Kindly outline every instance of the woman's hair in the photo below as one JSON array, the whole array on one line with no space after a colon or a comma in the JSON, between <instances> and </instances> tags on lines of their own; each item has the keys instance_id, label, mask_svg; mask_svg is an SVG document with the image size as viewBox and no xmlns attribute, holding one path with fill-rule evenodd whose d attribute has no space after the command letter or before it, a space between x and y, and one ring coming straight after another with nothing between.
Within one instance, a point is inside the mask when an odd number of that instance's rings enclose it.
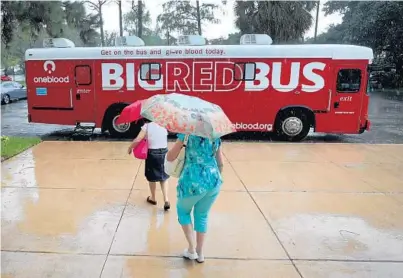
<instances>
[{"instance_id":1,"label":"woman's hair","mask_svg":"<svg viewBox=\"0 0 403 278\"><path fill-rule=\"evenodd\" d=\"M146 123L150 123L151 121L145 118L143 118L143 122Z\"/></svg>"}]
</instances>

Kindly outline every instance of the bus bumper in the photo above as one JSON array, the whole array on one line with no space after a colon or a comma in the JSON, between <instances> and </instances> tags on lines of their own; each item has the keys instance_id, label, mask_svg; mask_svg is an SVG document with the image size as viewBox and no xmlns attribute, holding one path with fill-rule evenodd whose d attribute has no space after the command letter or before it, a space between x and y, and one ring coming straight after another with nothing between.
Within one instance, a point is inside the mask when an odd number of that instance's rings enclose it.
<instances>
[{"instance_id":1,"label":"bus bumper","mask_svg":"<svg viewBox=\"0 0 403 278\"><path fill-rule=\"evenodd\" d=\"M360 134L361 134L365 131L369 131L370 130L371 122L368 120L366 120L364 127L361 127L359 133Z\"/></svg>"}]
</instances>

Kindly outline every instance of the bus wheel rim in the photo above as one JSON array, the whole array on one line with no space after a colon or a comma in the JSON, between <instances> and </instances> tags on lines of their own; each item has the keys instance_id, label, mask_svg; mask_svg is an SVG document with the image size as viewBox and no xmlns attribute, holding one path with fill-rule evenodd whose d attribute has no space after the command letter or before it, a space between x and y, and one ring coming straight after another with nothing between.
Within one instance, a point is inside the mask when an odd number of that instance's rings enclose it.
<instances>
[{"instance_id":1,"label":"bus wheel rim","mask_svg":"<svg viewBox=\"0 0 403 278\"><path fill-rule=\"evenodd\" d=\"M302 120L296 117L290 117L286 119L285 119L282 124L282 128L284 133L289 136L295 136L299 134L303 129L303 125Z\"/></svg>"},{"instance_id":2,"label":"bus wheel rim","mask_svg":"<svg viewBox=\"0 0 403 278\"><path fill-rule=\"evenodd\" d=\"M127 132L130 128L130 123L118 124L116 124L117 119L119 118L119 115L117 115L113 118L112 123L112 125L114 129L118 132L123 133Z\"/></svg>"}]
</instances>

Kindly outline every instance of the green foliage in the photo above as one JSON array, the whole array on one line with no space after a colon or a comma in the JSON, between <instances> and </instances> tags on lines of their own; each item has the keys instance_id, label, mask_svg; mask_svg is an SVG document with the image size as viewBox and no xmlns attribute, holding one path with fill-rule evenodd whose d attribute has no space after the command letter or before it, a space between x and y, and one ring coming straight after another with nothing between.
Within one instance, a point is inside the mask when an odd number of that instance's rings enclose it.
<instances>
[{"instance_id":1,"label":"green foliage","mask_svg":"<svg viewBox=\"0 0 403 278\"><path fill-rule=\"evenodd\" d=\"M234 7L236 18L236 25L240 30L242 34L249 33L264 33L270 35L272 38L274 43L293 41L301 39L303 35L311 26L313 22L312 16L310 13L315 6L315 2L309 1L237 1Z\"/></svg>"},{"instance_id":2,"label":"green foliage","mask_svg":"<svg viewBox=\"0 0 403 278\"><path fill-rule=\"evenodd\" d=\"M20 58L14 53L10 51L6 47L4 43L2 41L1 46L1 54L2 52L1 61L1 66L5 68L6 69L17 66L19 64L20 60Z\"/></svg>"},{"instance_id":3,"label":"green foliage","mask_svg":"<svg viewBox=\"0 0 403 278\"><path fill-rule=\"evenodd\" d=\"M63 4L65 11L65 19L69 28L77 30L81 41L84 46L98 46L100 43L100 34L96 31L100 26L100 19L99 14L87 14L84 6L82 2L74 1L75 2L65 1Z\"/></svg>"},{"instance_id":4,"label":"green foliage","mask_svg":"<svg viewBox=\"0 0 403 278\"><path fill-rule=\"evenodd\" d=\"M221 37L217 39L214 39L210 40L210 44L217 45L238 45L240 42L241 33L237 32L238 33L233 33L229 34L227 38Z\"/></svg>"},{"instance_id":5,"label":"green foliage","mask_svg":"<svg viewBox=\"0 0 403 278\"><path fill-rule=\"evenodd\" d=\"M41 139L36 137L15 137L1 136L1 156L2 160L5 159L9 158L16 155L33 146L41 142Z\"/></svg>"},{"instance_id":6,"label":"green foliage","mask_svg":"<svg viewBox=\"0 0 403 278\"><path fill-rule=\"evenodd\" d=\"M151 34L143 36L143 39L146 45L150 46L154 46L167 45L167 41L166 40L161 38L158 34L152 33Z\"/></svg>"},{"instance_id":7,"label":"green foliage","mask_svg":"<svg viewBox=\"0 0 403 278\"><path fill-rule=\"evenodd\" d=\"M399 87L403 86L403 12L403 2L393 1L330 1L325 3L324 11L327 14L338 12L343 15L343 19L342 23L336 26L332 26L327 33L321 36L321 40L325 42L333 42L363 45L370 47L374 50L376 57L382 57L383 63L392 63L395 65L397 77L394 85Z\"/></svg>"},{"instance_id":8,"label":"green foliage","mask_svg":"<svg viewBox=\"0 0 403 278\"><path fill-rule=\"evenodd\" d=\"M308 38L305 42L305 43L309 43L314 44L312 43L321 44L344 44L349 43L345 35L346 33L346 25L339 24L335 25L333 24L328 27L328 28L327 32L318 35L316 39L312 38Z\"/></svg>"},{"instance_id":9,"label":"green foliage","mask_svg":"<svg viewBox=\"0 0 403 278\"><path fill-rule=\"evenodd\" d=\"M138 6L137 1L132 0L131 4L131 8L128 12L123 15L124 26L124 30L128 32L131 35L138 35ZM146 7L143 2L142 9L142 22L143 26L142 35L145 36L149 35L152 33L151 24L152 22L150 13L146 8Z\"/></svg>"},{"instance_id":10,"label":"green foliage","mask_svg":"<svg viewBox=\"0 0 403 278\"><path fill-rule=\"evenodd\" d=\"M118 35L117 32L111 32L105 31L105 45L103 46L114 46L115 44L115 40Z\"/></svg>"},{"instance_id":11,"label":"green foliage","mask_svg":"<svg viewBox=\"0 0 403 278\"><path fill-rule=\"evenodd\" d=\"M2 40L1 44L2 60L2 67L8 68L18 66L24 68L23 59L26 49L36 47L42 47L42 42L44 38L51 37L65 37L71 40L78 46L98 46L100 43L100 35L96 30L100 24L99 16L95 15L87 14L83 2L77 1L72 2L70 1L11 1L9 2L2 2Z\"/></svg>"},{"instance_id":12,"label":"green foliage","mask_svg":"<svg viewBox=\"0 0 403 278\"><path fill-rule=\"evenodd\" d=\"M163 13L157 17L157 22L158 24L157 31L162 34L166 36L167 32L187 35L196 34L198 33L198 20L200 20L201 24L206 23L219 23L220 21L214 16L214 11L218 9L218 5L214 4L200 3L200 18L198 18L197 8L189 1L168 1L163 4Z\"/></svg>"},{"instance_id":13,"label":"green foliage","mask_svg":"<svg viewBox=\"0 0 403 278\"><path fill-rule=\"evenodd\" d=\"M354 1L329 1L324 4L323 12L324 11L326 16L337 12L342 14L343 15L348 12L352 7L352 9L356 8L359 3L357 2L359 1L352 2Z\"/></svg>"},{"instance_id":14,"label":"green foliage","mask_svg":"<svg viewBox=\"0 0 403 278\"><path fill-rule=\"evenodd\" d=\"M1 47L1 61L2 67L8 69L17 66L17 65L24 69L24 59L23 59L26 49L34 47L41 47L44 38L48 37L46 30L40 30L40 32L33 35L31 34L36 31L34 31L25 23L20 25L15 29L13 34L13 38L7 47L2 40Z\"/></svg>"},{"instance_id":15,"label":"green foliage","mask_svg":"<svg viewBox=\"0 0 403 278\"><path fill-rule=\"evenodd\" d=\"M7 47L13 38L15 26L17 26L22 23L26 24L31 30L31 35L35 36L39 34L42 29L45 29L48 35L52 37L59 37L63 35L64 19L64 14L63 3L60 1L14 1L10 2L6 2L2 3L2 40Z\"/></svg>"},{"instance_id":16,"label":"green foliage","mask_svg":"<svg viewBox=\"0 0 403 278\"><path fill-rule=\"evenodd\" d=\"M101 45L102 47L105 43L104 31L103 12L104 7L110 3L112 1L110 0L95 0L89 1L90 0L82 2L88 4L91 10L95 11L96 14L99 19L99 24L101 41Z\"/></svg>"}]
</instances>

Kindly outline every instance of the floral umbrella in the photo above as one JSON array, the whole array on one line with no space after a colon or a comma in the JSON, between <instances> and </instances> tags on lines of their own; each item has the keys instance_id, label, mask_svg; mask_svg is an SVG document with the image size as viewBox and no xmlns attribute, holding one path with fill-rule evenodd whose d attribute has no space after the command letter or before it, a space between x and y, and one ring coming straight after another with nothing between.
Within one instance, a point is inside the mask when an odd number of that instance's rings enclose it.
<instances>
[{"instance_id":1,"label":"floral umbrella","mask_svg":"<svg viewBox=\"0 0 403 278\"><path fill-rule=\"evenodd\" d=\"M171 132L197 135L207 138L217 138L237 131L220 106L206 101L199 98L177 93L163 94L155 95L143 101L141 107L141 116L150 120L164 127Z\"/></svg>"}]
</instances>

